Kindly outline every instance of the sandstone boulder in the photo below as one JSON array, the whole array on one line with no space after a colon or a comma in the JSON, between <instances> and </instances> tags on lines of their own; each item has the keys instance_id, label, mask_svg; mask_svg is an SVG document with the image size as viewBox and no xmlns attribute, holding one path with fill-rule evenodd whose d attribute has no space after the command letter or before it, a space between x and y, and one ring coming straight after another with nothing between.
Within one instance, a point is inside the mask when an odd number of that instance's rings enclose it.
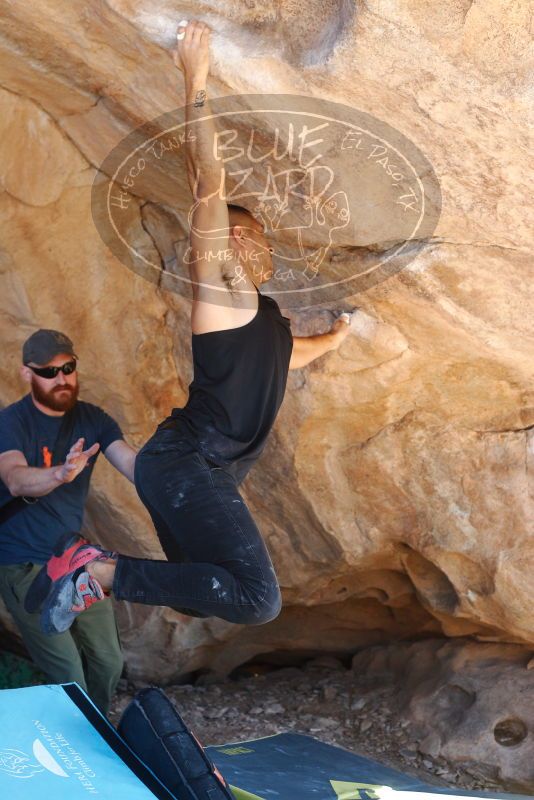
<instances>
[{"instance_id":1,"label":"sandstone boulder","mask_svg":"<svg viewBox=\"0 0 534 800\"><path fill-rule=\"evenodd\" d=\"M400 715L407 724L407 732L416 741L419 752L436 759L443 758L450 764L476 771L487 779L503 782L509 790L530 793L534 790L534 766L532 760L532 741L534 725L533 681L531 655L520 646L471 642L430 640L413 644L370 648L353 659L353 669L373 681L396 685Z\"/></svg>"},{"instance_id":2,"label":"sandstone boulder","mask_svg":"<svg viewBox=\"0 0 534 800\"><path fill-rule=\"evenodd\" d=\"M532 508L527 489L533 460L532 331L529 220L530 183L527 173L529 37L527 0L452 3L329 0L309 3L305 11L291 2L206 2L201 5L162 0L96 2L37 0L31 3L1 1L0 5L1 113L0 213L2 217L0 323L4 352L1 369L0 400L5 406L24 391L17 376L21 343L36 326L60 328L73 337L81 360L82 398L99 404L118 419L129 441L139 447L174 406L183 405L191 375L187 294L174 291L160 266L155 275L132 272L104 245L91 215L91 187L109 177L99 172L102 160L133 128L181 105L184 85L169 56L176 21L196 14L213 26L212 96L243 93L297 94L346 104L393 126L426 157L441 184L442 210L438 225L404 269L365 291L328 303L288 309L296 336L326 331L338 311L357 306L352 333L339 350L290 375L287 396L264 456L243 489L271 549L286 603L280 619L262 628L241 629L215 620L192 620L165 609L124 605L119 612L130 675L162 682L205 668L223 672L261 653L353 652L361 646L421 635L465 636L532 647L534 642ZM162 555L149 520L134 491L106 463L98 463L85 527L105 544L134 555ZM176 174L176 199L133 192L125 221L129 239L149 261L178 270L187 234L188 189L184 174ZM357 236L339 245L335 257L349 266L388 244ZM380 227L388 229L387 209L377 202L373 213Z\"/></svg>"}]
</instances>

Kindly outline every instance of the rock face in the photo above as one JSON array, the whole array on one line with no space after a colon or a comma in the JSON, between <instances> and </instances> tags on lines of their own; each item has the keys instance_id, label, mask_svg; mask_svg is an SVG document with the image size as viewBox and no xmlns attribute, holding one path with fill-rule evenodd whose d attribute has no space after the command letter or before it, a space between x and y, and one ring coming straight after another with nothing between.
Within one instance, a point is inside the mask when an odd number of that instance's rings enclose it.
<instances>
[{"instance_id":1,"label":"rock face","mask_svg":"<svg viewBox=\"0 0 534 800\"><path fill-rule=\"evenodd\" d=\"M441 184L442 211L436 231L405 268L368 290L330 304L289 311L296 336L322 332L330 326L334 312L358 305L351 334L339 350L290 375L287 395L264 456L247 479L243 490L270 547L286 601L282 615L269 626L241 629L217 620L192 620L165 609L123 605L119 611L129 674L162 683L204 668L224 672L261 653L353 652L358 647L408 637L441 634L528 645L534 644L532 509L526 487L533 460L532 315L529 311L529 181L524 167L529 118L527 2L453 3L325 0L307 3L306 13L295 3L143 1L73 2L1 0L0 178L2 227L0 324L4 346L0 400L7 405L22 395L17 373L21 343L36 326L60 328L73 337L81 360L82 398L101 405L119 420L129 441L140 446L172 407L184 404L191 374L187 298L130 271L104 246L91 216L91 187L104 157L136 126L183 104L183 82L169 56L176 21L196 15L213 26L212 95L243 93L291 93L340 102L386 121L414 143L432 166ZM105 544L136 556L162 555L149 520L133 489L105 463L98 463L87 516L86 528ZM176 203L144 193L132 194L127 220L132 240L162 264L183 252L189 192L184 174L176 180ZM378 240L360 235L342 242L334 255L348 261L371 253ZM373 214L386 229L388 211L377 202Z\"/></svg>"},{"instance_id":2,"label":"rock face","mask_svg":"<svg viewBox=\"0 0 534 800\"><path fill-rule=\"evenodd\" d=\"M370 680L396 686L397 713L407 722L407 732L415 740L419 752L433 759L442 759L460 767L476 767L481 776L504 783L508 789L531 793L534 789L534 766L532 760L532 742L534 723L533 681L531 655L523 647L510 645L471 643L431 641L385 647L373 647L353 659L352 669L359 675L366 675Z\"/></svg>"}]
</instances>

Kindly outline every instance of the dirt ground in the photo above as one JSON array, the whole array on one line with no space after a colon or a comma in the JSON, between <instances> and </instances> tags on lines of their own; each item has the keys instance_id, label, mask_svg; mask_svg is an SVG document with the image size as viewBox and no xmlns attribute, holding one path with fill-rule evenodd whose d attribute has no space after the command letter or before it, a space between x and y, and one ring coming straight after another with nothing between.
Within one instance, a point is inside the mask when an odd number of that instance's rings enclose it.
<instances>
[{"instance_id":1,"label":"dirt ground","mask_svg":"<svg viewBox=\"0 0 534 800\"><path fill-rule=\"evenodd\" d=\"M374 685L366 676L359 676L335 659L326 657L310 661L302 668L289 667L267 671L259 665L242 671L235 678L216 683L199 680L195 683L165 688L166 693L176 706L185 721L204 745L216 745L247 740L287 731L311 735L324 742L340 746L415 776L426 782L463 790L510 791L507 787L490 780L474 765L452 765L441 759L432 759L418 753L418 742L409 736L407 724L397 707L395 691L392 687ZM123 681L112 707L110 720L117 725L121 712L141 685L132 686Z\"/></svg>"}]
</instances>

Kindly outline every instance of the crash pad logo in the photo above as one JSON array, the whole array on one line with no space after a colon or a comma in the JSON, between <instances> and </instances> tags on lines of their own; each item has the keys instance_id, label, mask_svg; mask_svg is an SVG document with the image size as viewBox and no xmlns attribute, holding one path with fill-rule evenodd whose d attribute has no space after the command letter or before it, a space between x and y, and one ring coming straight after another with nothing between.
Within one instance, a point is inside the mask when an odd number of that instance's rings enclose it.
<instances>
[{"instance_id":1,"label":"crash pad logo","mask_svg":"<svg viewBox=\"0 0 534 800\"><path fill-rule=\"evenodd\" d=\"M17 749L7 748L0 750L0 771L6 773L12 777L24 779L33 777L33 776L46 770L61 777L69 777L47 749L39 739L35 739L32 746L33 756Z\"/></svg>"},{"instance_id":2,"label":"crash pad logo","mask_svg":"<svg viewBox=\"0 0 534 800\"><path fill-rule=\"evenodd\" d=\"M194 280L210 286L209 270L200 269L209 261L218 263L228 288L244 291L245 270L266 285L264 290L285 308L300 307L337 300L361 292L393 276L432 245L441 207L440 185L429 161L410 139L381 119L351 107L315 98L292 95L249 95L214 99L207 113L186 124L184 108L176 110L139 127L119 143L102 163L92 189L92 213L97 230L114 255L133 271L165 289L191 296ZM263 227L264 237L244 229L248 244L238 253L228 246L227 230L208 211L218 199L246 209ZM204 191L201 171L195 178L191 197L184 154L189 142L208 141L212 157L209 194ZM213 302L222 301L220 291L213 282ZM189 245L189 232L195 234L195 252Z\"/></svg>"}]
</instances>

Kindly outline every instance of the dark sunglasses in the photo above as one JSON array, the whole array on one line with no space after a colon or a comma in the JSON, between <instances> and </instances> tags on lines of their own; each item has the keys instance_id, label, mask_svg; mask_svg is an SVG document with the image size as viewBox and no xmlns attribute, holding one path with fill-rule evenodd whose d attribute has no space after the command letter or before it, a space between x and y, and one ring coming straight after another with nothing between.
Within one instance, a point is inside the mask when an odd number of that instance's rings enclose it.
<instances>
[{"instance_id":1,"label":"dark sunglasses","mask_svg":"<svg viewBox=\"0 0 534 800\"><path fill-rule=\"evenodd\" d=\"M60 366L56 366L42 367L40 368L27 365L35 374L42 378L51 379L56 377L60 371L65 375L71 375L76 369L76 361L72 360Z\"/></svg>"}]
</instances>

